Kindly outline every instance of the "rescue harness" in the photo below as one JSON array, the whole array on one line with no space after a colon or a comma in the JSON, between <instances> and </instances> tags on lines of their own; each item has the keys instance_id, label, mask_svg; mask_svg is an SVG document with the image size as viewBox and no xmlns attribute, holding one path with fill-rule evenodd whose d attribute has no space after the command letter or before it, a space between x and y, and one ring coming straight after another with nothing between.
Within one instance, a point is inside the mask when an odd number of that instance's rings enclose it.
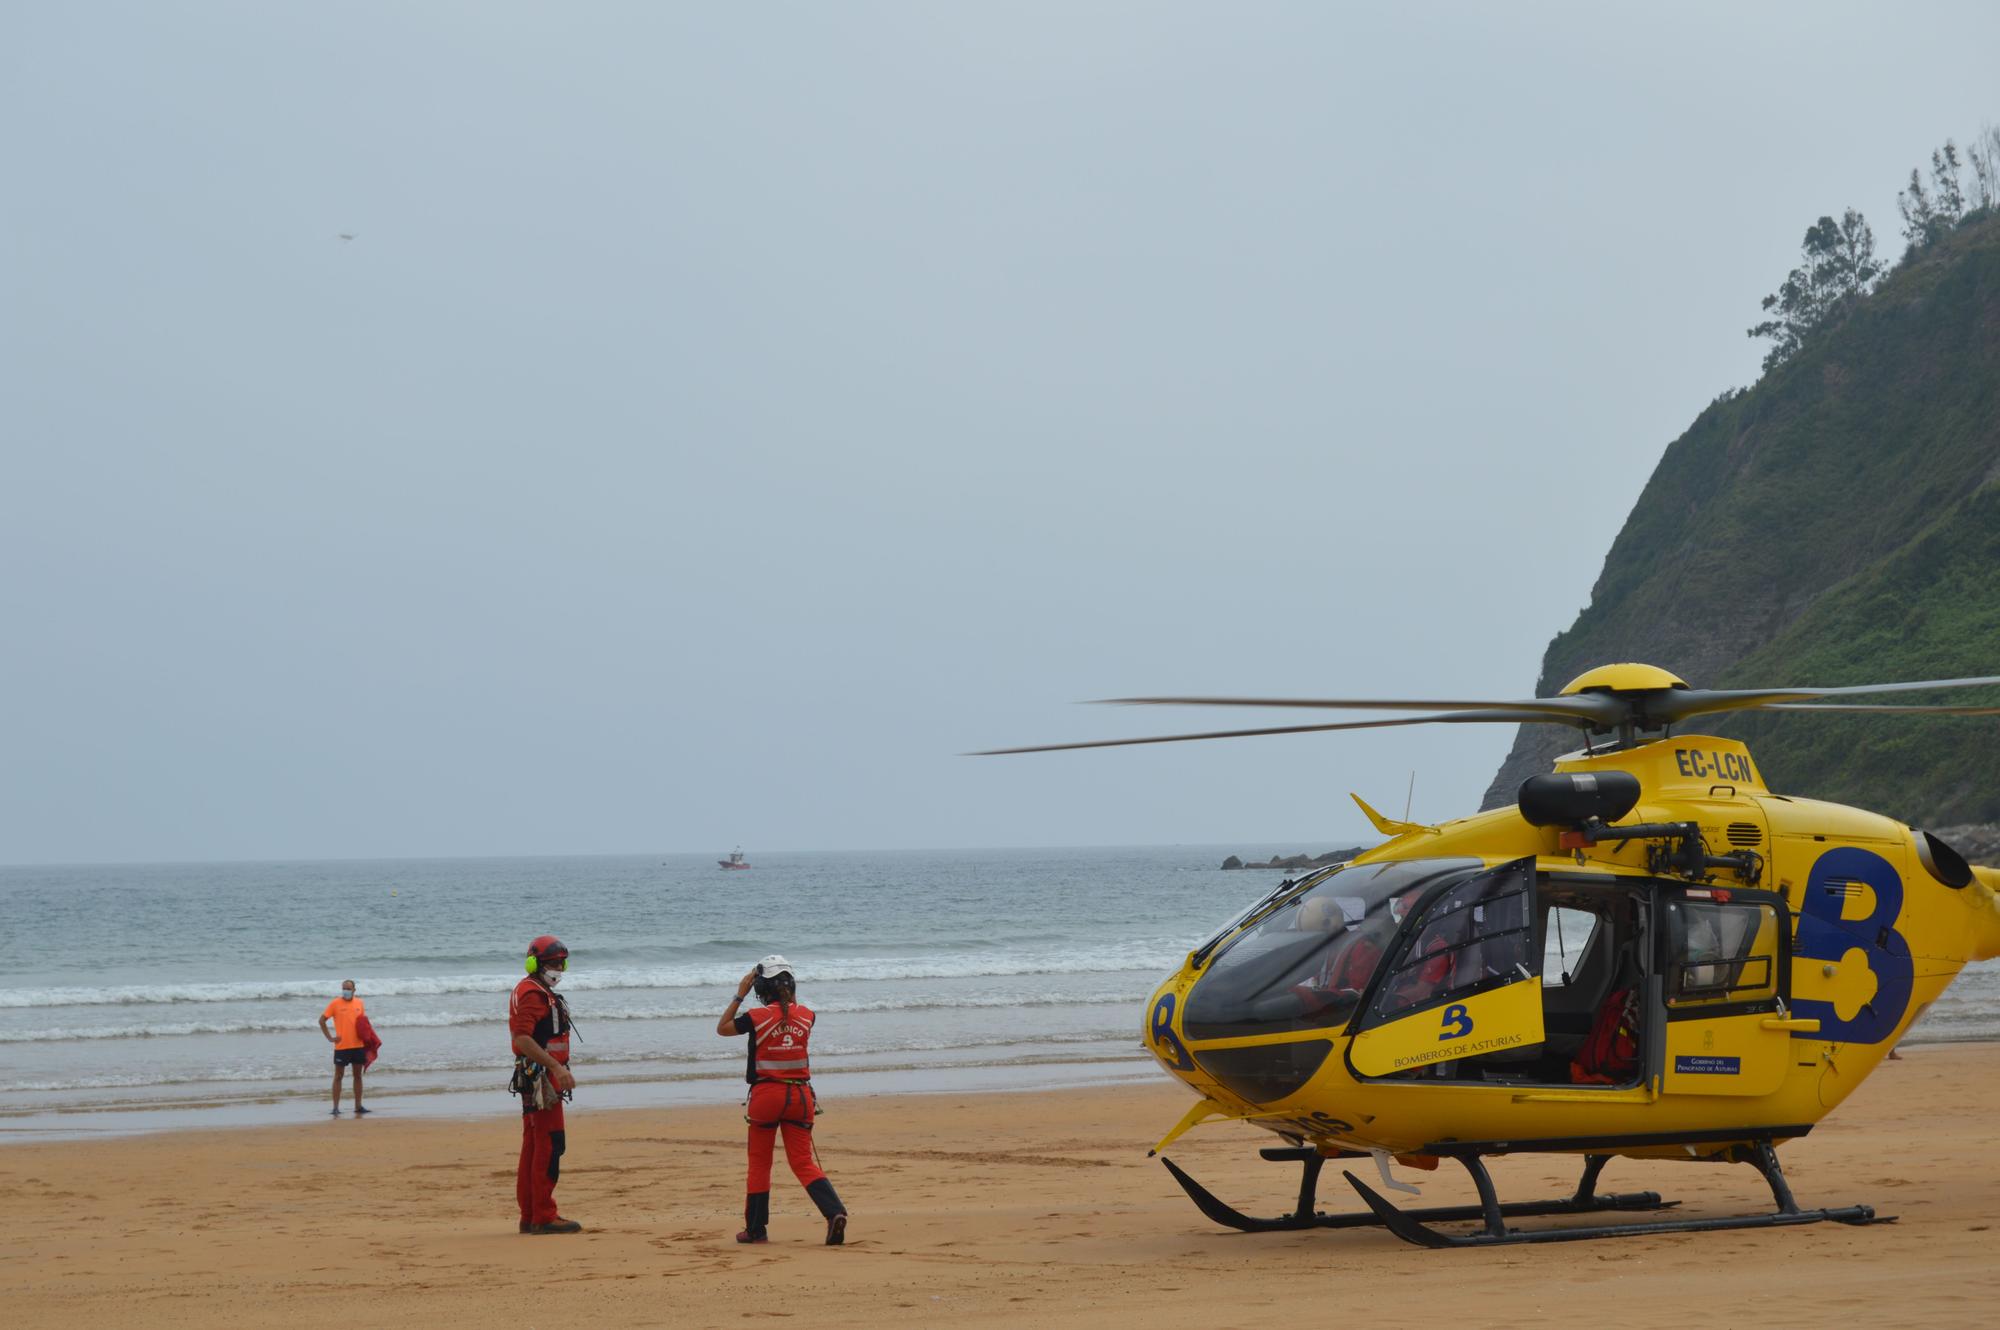
<instances>
[{"instance_id":1,"label":"rescue harness","mask_svg":"<svg viewBox=\"0 0 2000 1330\"><path fill-rule=\"evenodd\" d=\"M523 1112L544 1111L570 1101L574 1095L572 1090L558 1088L545 1067L526 1056L516 1054L513 1072L507 1087L510 1095L521 1097ZM578 1037L564 998L552 989L546 990L551 1006L549 1039L536 1040L545 1047L556 1038L564 1036Z\"/></svg>"}]
</instances>

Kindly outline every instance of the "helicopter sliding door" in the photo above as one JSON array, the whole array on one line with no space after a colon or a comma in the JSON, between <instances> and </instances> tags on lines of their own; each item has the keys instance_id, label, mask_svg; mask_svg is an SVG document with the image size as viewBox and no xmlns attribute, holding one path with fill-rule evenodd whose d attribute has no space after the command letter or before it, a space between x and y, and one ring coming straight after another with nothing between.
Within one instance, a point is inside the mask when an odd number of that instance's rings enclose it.
<instances>
[{"instance_id":1,"label":"helicopter sliding door","mask_svg":"<svg viewBox=\"0 0 2000 1330\"><path fill-rule=\"evenodd\" d=\"M1782 896L1749 890L1668 887L1663 884L1658 899L1667 1026L1662 1090L1669 1094L1757 1096L1773 1092L1784 1078L1790 1059L1791 1031L1802 1023L1788 1019L1784 1003L1790 992L1790 915Z\"/></svg>"},{"instance_id":2,"label":"helicopter sliding door","mask_svg":"<svg viewBox=\"0 0 2000 1330\"><path fill-rule=\"evenodd\" d=\"M1365 1078L1410 1074L1468 1057L1530 1049L1544 1041L1543 999L1539 960L1534 955L1536 876L1533 858L1524 858L1486 871L1441 891L1424 904L1422 916L1405 931L1397 951L1374 985L1348 1057L1354 1070Z\"/></svg>"}]
</instances>

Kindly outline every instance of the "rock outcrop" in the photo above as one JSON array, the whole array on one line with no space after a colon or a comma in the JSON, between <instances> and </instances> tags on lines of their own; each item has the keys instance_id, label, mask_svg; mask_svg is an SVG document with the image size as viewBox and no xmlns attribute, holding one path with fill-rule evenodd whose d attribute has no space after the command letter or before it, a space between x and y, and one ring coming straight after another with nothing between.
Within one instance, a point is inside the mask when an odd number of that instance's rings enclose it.
<instances>
[{"instance_id":1,"label":"rock outcrop","mask_svg":"<svg viewBox=\"0 0 2000 1330\"><path fill-rule=\"evenodd\" d=\"M1246 862L1234 855L1228 856L1220 867L1225 870L1250 869L1264 869L1290 871L1323 867L1351 859L1362 852L1362 846L1345 849L1328 851L1315 857L1302 854L1287 856L1274 855L1267 861Z\"/></svg>"}]
</instances>

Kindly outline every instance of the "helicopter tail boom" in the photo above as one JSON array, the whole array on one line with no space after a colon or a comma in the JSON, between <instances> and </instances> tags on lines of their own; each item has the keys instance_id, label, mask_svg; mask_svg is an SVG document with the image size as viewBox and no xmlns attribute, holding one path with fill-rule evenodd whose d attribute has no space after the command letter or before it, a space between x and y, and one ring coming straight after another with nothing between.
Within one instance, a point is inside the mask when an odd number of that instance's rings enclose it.
<instances>
[{"instance_id":1,"label":"helicopter tail boom","mask_svg":"<svg viewBox=\"0 0 2000 1330\"><path fill-rule=\"evenodd\" d=\"M1974 882L1971 889L1980 897L1974 930L1974 944L1970 960L1988 960L2000 955L2000 868L1973 866Z\"/></svg>"}]
</instances>

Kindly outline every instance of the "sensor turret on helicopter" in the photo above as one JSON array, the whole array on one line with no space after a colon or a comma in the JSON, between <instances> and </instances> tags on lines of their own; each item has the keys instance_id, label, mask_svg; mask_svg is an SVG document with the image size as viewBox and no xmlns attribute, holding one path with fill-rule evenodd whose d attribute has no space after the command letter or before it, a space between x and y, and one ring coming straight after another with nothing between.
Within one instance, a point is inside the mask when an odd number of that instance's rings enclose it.
<instances>
[{"instance_id":1,"label":"sensor turret on helicopter","mask_svg":"<svg viewBox=\"0 0 2000 1330\"><path fill-rule=\"evenodd\" d=\"M1246 1231L1382 1224L1412 1243L1449 1246L1880 1219L1868 1205L1805 1211L1794 1202L1774 1149L1805 1134L1853 1091L1968 962L2000 955L2000 870L1973 867L1938 838L1872 812L1771 793L1741 742L1671 731L1691 716L1743 710L2000 715L2000 705L1877 705L1825 700L1850 695L2000 685L2000 677L1814 689L1698 690L1656 667L1626 663L1590 671L1554 697L1505 702L1199 698L1119 698L1126 703L1411 710L1432 715L996 750L1021 752L1442 722L1560 722L1582 730L1586 746L1522 785L1515 805L1433 826L1389 820L1360 804L1386 842L1346 862L1284 882L1190 954L1149 1001L1142 1036L1156 1059L1200 1097L1155 1151L1204 1121L1245 1120L1283 1138L1263 1156L1303 1166L1295 1213L1261 1220L1235 1212L1169 1160L1162 1161L1209 1218ZM1770 1185L1775 1209L1758 1215L1643 1220L1521 1230L1506 1221L1523 1216L1667 1209L1656 1193L1600 1194L1595 1185L1608 1160L1618 1156L1750 1163ZM1414 1190L1392 1178L1391 1162L1428 1170L1451 1158L1472 1174L1480 1205L1404 1210L1348 1171L1366 1212L1332 1215L1315 1210L1317 1179L1326 1159L1371 1159L1387 1189ZM1484 1160L1517 1152L1582 1154L1578 1191L1558 1200L1501 1204ZM1433 1227L1454 1220L1478 1221L1470 1234Z\"/></svg>"}]
</instances>

